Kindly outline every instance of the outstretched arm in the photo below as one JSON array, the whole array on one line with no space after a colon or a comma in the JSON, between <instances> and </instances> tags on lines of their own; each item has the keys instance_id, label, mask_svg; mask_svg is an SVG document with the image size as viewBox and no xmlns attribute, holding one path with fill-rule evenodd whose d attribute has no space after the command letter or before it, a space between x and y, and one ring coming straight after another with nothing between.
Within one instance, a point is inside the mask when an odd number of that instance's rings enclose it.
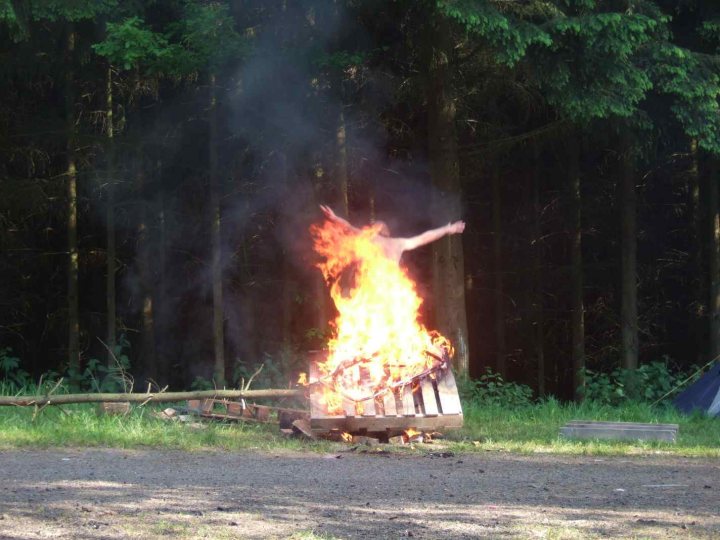
<instances>
[{"instance_id":1,"label":"outstretched arm","mask_svg":"<svg viewBox=\"0 0 720 540\"><path fill-rule=\"evenodd\" d=\"M334 212L329 206L325 205L320 205L320 208L326 218L330 221L334 222L343 226L353 231L358 231L358 229L352 226L348 221L334 213Z\"/></svg>"},{"instance_id":2,"label":"outstretched arm","mask_svg":"<svg viewBox=\"0 0 720 540\"><path fill-rule=\"evenodd\" d=\"M403 246L403 250L412 250L432 242L441 238L446 235L458 234L463 232L466 224L462 221L457 221L435 229L429 230L421 234L414 237L404 239Z\"/></svg>"}]
</instances>

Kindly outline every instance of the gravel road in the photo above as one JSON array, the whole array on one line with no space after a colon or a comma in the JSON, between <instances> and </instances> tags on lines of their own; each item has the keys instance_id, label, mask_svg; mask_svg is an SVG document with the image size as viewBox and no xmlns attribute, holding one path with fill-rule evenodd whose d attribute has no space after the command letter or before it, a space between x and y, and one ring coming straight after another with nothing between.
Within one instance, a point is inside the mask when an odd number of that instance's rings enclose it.
<instances>
[{"instance_id":1,"label":"gravel road","mask_svg":"<svg viewBox=\"0 0 720 540\"><path fill-rule=\"evenodd\" d=\"M0 539L64 538L73 539L127 538L369 538L538 538L648 537L653 538L720 538L720 461L667 457L605 458L483 453L479 454L455 454L439 451L432 454L383 453L370 450L329 454L275 453L184 452L155 450L80 449L0 452L0 476L4 493L0 501Z\"/></svg>"}]
</instances>

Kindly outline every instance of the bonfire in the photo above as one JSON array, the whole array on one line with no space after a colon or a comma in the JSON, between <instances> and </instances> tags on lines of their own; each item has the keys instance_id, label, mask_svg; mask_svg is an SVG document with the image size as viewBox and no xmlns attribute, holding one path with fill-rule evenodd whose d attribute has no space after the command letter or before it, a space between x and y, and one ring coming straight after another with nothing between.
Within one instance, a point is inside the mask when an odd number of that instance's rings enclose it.
<instances>
[{"instance_id":1,"label":"bonfire","mask_svg":"<svg viewBox=\"0 0 720 540\"><path fill-rule=\"evenodd\" d=\"M328 353L326 359L318 365L320 382L324 388L322 399L329 413L342 413L342 400L348 399L358 403L376 398L389 391L412 383L423 377L434 377L449 366L453 351L450 342L436 331L429 331L420 321L419 313L422 302L415 285L405 269L394 260L387 257L375 239L379 232L378 225L353 230L333 221L326 221L319 225L313 225L310 230L315 250L322 260L318 265L327 283L338 314L331 324L331 337L327 344Z\"/></svg>"}]
</instances>

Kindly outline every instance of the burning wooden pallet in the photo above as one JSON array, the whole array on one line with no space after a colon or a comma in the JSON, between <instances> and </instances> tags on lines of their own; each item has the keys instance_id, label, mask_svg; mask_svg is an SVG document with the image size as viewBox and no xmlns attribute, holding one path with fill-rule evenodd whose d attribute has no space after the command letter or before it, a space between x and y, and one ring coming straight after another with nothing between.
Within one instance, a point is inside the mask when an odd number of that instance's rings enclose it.
<instances>
[{"instance_id":1,"label":"burning wooden pallet","mask_svg":"<svg viewBox=\"0 0 720 540\"><path fill-rule=\"evenodd\" d=\"M310 426L315 431L324 432L332 430L340 430L352 433L369 432L403 431L411 428L423 431L458 428L463 426L463 414L454 376L449 368L434 373L435 377L426 376L412 383L386 392L376 398L358 402L348 399L343 400L343 411L337 414L330 414L322 400L322 384L317 384L320 379L317 364L311 360L309 373L310 393Z\"/></svg>"}]
</instances>

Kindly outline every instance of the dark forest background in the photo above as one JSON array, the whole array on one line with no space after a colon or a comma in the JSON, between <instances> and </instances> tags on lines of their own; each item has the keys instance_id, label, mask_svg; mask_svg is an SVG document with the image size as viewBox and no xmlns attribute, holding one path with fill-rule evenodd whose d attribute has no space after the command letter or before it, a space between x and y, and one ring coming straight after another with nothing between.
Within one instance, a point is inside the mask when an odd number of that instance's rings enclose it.
<instances>
[{"instance_id":1,"label":"dark forest background","mask_svg":"<svg viewBox=\"0 0 720 540\"><path fill-rule=\"evenodd\" d=\"M720 231L717 160L720 149L720 9L700 0L514 0L294 0L0 0L0 349L35 377L48 370L79 374L92 361L113 362L109 349L128 358L134 378L185 389L198 377L231 386L263 363L270 383L288 385L305 366L306 352L323 346L333 310L311 253L308 226L322 218L317 204L327 204L359 226L382 218L396 235L412 235L458 218L467 221L465 233L405 255L405 263L419 283L426 325L448 334L458 349L456 368L477 378L489 368L507 378L564 399L581 397L585 370L604 372L658 362L684 372L720 354Z\"/></svg>"}]
</instances>

